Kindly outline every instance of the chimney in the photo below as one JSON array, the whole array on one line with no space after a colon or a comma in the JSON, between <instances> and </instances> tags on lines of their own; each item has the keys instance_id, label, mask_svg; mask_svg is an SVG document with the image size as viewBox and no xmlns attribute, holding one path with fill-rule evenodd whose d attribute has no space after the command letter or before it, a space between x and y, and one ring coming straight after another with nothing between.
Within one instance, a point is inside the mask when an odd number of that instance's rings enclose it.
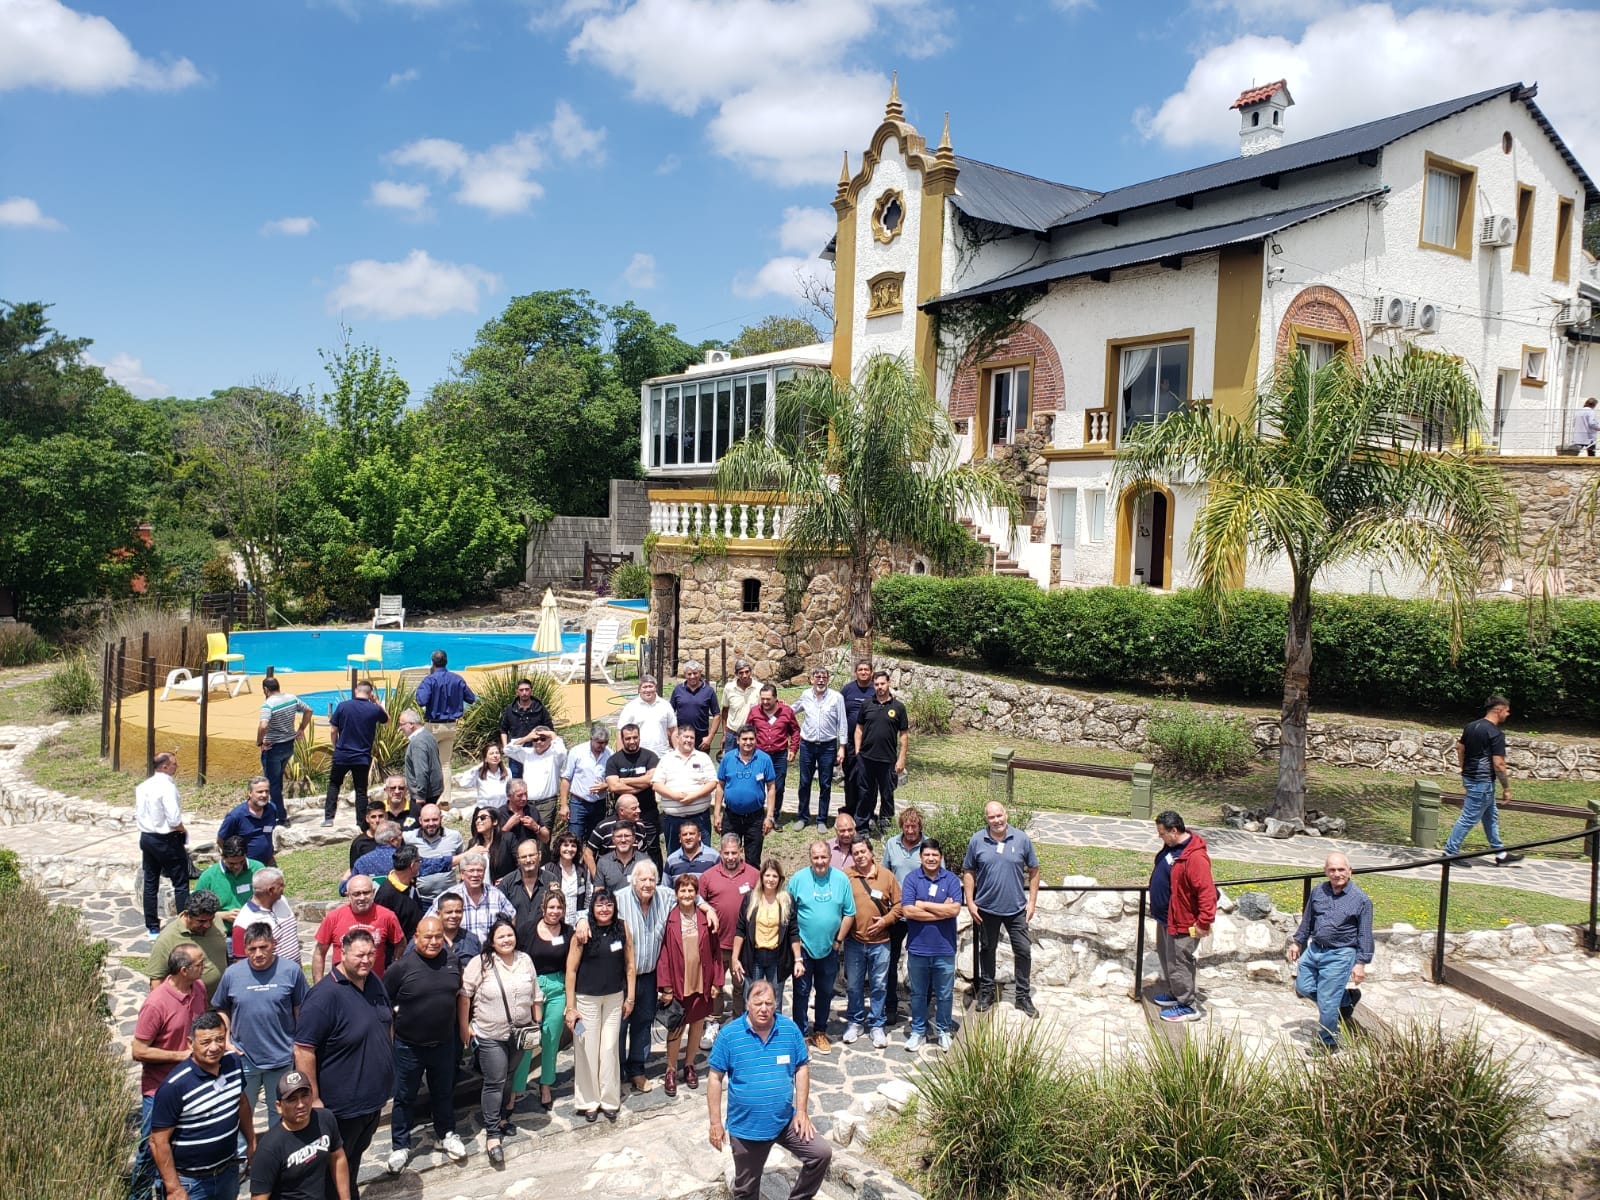
<instances>
[{"instance_id":1,"label":"chimney","mask_svg":"<svg viewBox=\"0 0 1600 1200\"><path fill-rule=\"evenodd\" d=\"M1240 137L1241 154L1248 157L1277 148L1282 142L1285 134L1284 111L1294 103L1285 80L1279 80L1269 84L1248 89L1240 94L1230 107L1239 110L1241 118Z\"/></svg>"}]
</instances>

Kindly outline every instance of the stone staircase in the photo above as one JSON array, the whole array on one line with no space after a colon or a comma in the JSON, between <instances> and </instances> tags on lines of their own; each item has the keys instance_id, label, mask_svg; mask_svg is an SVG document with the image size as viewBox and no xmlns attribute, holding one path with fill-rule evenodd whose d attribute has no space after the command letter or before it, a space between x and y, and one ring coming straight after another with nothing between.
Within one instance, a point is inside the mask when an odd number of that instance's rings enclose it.
<instances>
[{"instance_id":1,"label":"stone staircase","mask_svg":"<svg viewBox=\"0 0 1600 1200\"><path fill-rule=\"evenodd\" d=\"M1003 549L997 546L986 534L982 533L971 519L962 516L958 523L982 546L993 553L993 573L1000 576L1021 577L1029 577L1028 572L1024 569Z\"/></svg>"}]
</instances>

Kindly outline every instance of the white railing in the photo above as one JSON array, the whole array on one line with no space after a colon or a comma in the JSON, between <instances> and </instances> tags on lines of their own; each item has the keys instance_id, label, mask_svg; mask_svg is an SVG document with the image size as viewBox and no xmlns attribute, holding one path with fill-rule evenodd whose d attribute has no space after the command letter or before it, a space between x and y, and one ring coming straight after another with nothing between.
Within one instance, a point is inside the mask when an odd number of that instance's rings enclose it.
<instances>
[{"instance_id":1,"label":"white railing","mask_svg":"<svg viewBox=\"0 0 1600 1200\"><path fill-rule=\"evenodd\" d=\"M721 538L731 543L761 540L775 541L783 539L795 510L775 496L769 501L757 495L718 500L715 492L702 490L652 492L650 498L650 531L664 538Z\"/></svg>"}]
</instances>

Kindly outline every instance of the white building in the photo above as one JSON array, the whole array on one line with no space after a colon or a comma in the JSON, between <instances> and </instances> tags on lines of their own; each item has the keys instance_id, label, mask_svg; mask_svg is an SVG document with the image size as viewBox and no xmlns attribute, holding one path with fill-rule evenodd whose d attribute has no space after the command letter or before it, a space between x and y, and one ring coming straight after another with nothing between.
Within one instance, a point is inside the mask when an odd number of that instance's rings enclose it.
<instances>
[{"instance_id":1,"label":"white building","mask_svg":"<svg viewBox=\"0 0 1600 1200\"><path fill-rule=\"evenodd\" d=\"M1294 100L1282 80L1240 95L1240 156L1103 193L1024 175L953 153L947 125L935 151L906 120L896 92L855 173L846 166L833 201L839 228L825 255L834 259L836 322L830 361L836 375L854 375L871 353L904 354L934 379L971 457L1007 455L1023 482L1028 517L1007 549L1044 586L1142 582L1169 588L1190 583L1186 549L1199 487L1112 494L1111 477L1118 442L1133 423L1160 420L1199 398L1240 416L1281 355L1385 354L1408 342L1458 355L1482 382L1488 453L1521 459L1554 457L1576 408L1600 376L1583 325L1594 281L1581 281L1583 211L1600 193L1534 102L1535 88L1512 84L1303 141L1287 141ZM650 455L668 435L653 406L689 378L648 381L643 396L647 475L663 479L686 469ZM1381 565L1321 581L1340 590L1410 592L1415 582L1383 575ZM976 361L962 351L976 323L1020 320ZM722 383L694 373L697 416ZM976 513L980 529L1004 544L1002 525ZM1253 576L1252 585L1285 586L1287 572ZM732 376L763 365L753 360L710 369Z\"/></svg>"}]
</instances>

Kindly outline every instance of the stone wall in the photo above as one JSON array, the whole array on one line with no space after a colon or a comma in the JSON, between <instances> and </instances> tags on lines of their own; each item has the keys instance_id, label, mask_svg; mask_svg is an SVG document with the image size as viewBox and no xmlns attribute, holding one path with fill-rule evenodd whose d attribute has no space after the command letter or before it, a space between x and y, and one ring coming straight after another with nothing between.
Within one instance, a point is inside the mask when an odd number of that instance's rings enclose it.
<instances>
[{"instance_id":1,"label":"stone wall","mask_svg":"<svg viewBox=\"0 0 1600 1200\"><path fill-rule=\"evenodd\" d=\"M1146 747L1148 717L1161 705L1082 695L1060 687L1022 686L973 673L880 657L876 663L891 672L891 686L899 692L920 688L944 692L953 702L952 721L966 728L1066 744L1090 745L1139 752ZM1373 724L1311 720L1308 726L1308 759L1339 765L1359 766L1417 775L1453 775L1457 770L1455 754L1456 731L1424 731ZM1564 743L1507 735L1507 762L1516 777L1548 780L1600 781L1600 743ZM1245 713L1255 740L1263 753L1277 748L1280 722L1274 717Z\"/></svg>"},{"instance_id":2,"label":"stone wall","mask_svg":"<svg viewBox=\"0 0 1600 1200\"><path fill-rule=\"evenodd\" d=\"M1537 546L1557 528L1563 591L1565 595L1600 598L1600 553L1596 553L1594 538L1583 532L1573 518L1573 502L1582 489L1595 486L1600 476L1600 459L1574 459L1560 465L1541 463L1498 463L1520 509L1524 546ZM1522 566L1512 566L1511 576L1523 589L1540 586L1537 578L1524 579Z\"/></svg>"}]
</instances>

